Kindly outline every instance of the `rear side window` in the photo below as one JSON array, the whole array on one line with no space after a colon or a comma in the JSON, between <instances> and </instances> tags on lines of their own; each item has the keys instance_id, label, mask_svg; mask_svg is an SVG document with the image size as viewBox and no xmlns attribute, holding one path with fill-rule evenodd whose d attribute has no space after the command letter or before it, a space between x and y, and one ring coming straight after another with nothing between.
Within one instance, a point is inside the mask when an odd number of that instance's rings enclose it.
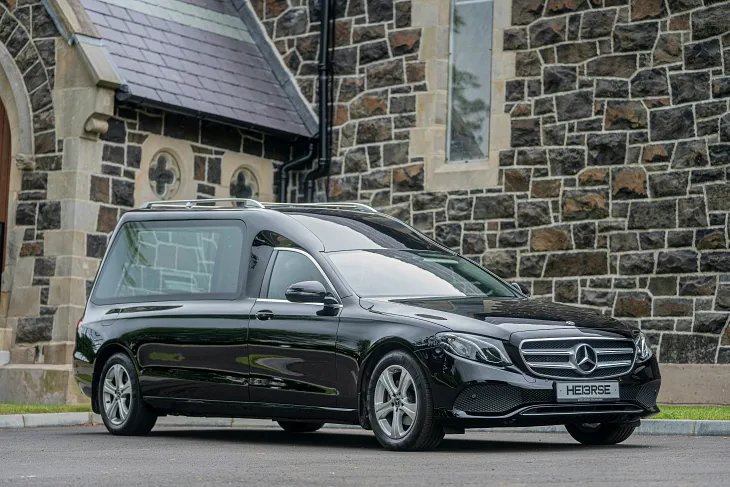
<instances>
[{"instance_id":1,"label":"rear side window","mask_svg":"<svg viewBox=\"0 0 730 487\"><path fill-rule=\"evenodd\" d=\"M241 292L241 278L242 252L245 229L242 221L185 221L129 222L122 227L115 238L99 276L91 299L93 303L106 304L147 301L203 299L235 299Z\"/></svg>"}]
</instances>

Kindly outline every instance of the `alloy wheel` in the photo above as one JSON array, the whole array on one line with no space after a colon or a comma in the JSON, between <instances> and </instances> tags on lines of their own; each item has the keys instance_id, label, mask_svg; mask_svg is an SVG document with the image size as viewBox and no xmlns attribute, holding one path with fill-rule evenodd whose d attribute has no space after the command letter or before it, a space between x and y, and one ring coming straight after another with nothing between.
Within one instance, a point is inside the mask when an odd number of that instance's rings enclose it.
<instances>
[{"instance_id":1,"label":"alloy wheel","mask_svg":"<svg viewBox=\"0 0 730 487\"><path fill-rule=\"evenodd\" d=\"M132 390L130 378L126 369L120 364L114 364L107 372L103 384L103 397L105 413L111 423L118 426L124 423L129 416L132 398Z\"/></svg>"},{"instance_id":2,"label":"alloy wheel","mask_svg":"<svg viewBox=\"0 0 730 487\"><path fill-rule=\"evenodd\" d=\"M378 379L375 390L374 411L379 426L391 439L400 439L407 435L415 421L417 413L417 398L414 380L404 367L397 365L391 365L384 370Z\"/></svg>"}]
</instances>

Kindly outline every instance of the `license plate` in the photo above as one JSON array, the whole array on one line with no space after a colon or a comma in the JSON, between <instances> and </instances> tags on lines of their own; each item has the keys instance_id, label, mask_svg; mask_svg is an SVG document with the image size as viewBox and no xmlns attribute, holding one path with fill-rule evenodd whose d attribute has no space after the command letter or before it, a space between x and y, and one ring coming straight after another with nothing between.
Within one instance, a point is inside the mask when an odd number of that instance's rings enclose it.
<instances>
[{"instance_id":1,"label":"license plate","mask_svg":"<svg viewBox=\"0 0 730 487\"><path fill-rule=\"evenodd\" d=\"M620 399L618 382L613 381L609 382L559 382L556 384L557 392L557 400L560 402L584 402L614 400Z\"/></svg>"}]
</instances>

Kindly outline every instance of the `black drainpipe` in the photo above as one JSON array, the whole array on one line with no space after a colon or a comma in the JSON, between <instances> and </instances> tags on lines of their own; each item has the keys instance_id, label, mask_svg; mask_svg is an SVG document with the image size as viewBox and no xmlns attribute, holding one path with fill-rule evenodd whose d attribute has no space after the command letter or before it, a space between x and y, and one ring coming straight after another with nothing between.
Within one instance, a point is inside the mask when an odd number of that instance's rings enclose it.
<instances>
[{"instance_id":1,"label":"black drainpipe","mask_svg":"<svg viewBox=\"0 0 730 487\"><path fill-rule=\"evenodd\" d=\"M330 56L330 45L335 46L331 35L334 31L333 22L336 15L330 15L331 4L332 0L322 0L319 55L319 83L318 87L319 95L319 158L313 169L305 176L305 193L307 202L313 202L314 196L316 179L329 175L331 148L331 130L329 121L330 99L330 90L329 92L331 63ZM328 199L329 188L325 188L326 199Z\"/></svg>"},{"instance_id":2,"label":"black drainpipe","mask_svg":"<svg viewBox=\"0 0 730 487\"><path fill-rule=\"evenodd\" d=\"M279 172L279 202L286 203L288 199L288 186L289 178L288 178L290 171L295 170L311 161L314 155L314 142L312 141L309 145L308 153L302 157L289 161L282 166Z\"/></svg>"}]
</instances>

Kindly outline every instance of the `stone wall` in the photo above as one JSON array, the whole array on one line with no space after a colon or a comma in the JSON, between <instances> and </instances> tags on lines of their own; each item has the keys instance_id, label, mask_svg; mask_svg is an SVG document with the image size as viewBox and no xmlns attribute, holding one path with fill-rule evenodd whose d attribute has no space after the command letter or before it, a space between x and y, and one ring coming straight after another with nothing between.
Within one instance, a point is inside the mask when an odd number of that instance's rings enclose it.
<instances>
[{"instance_id":1,"label":"stone wall","mask_svg":"<svg viewBox=\"0 0 730 487\"><path fill-rule=\"evenodd\" d=\"M52 93L55 80L57 43L63 42L41 1L26 1L0 3L0 41L11 57L11 61L21 74L24 86L19 90L26 92L22 98L5 96L6 107L17 114L16 106L25 104L30 108L31 120L28 127L11 119L13 165L11 172L11 184L9 224L7 238L6 269L3 275L2 291L9 300L3 299L3 317L8 316L0 326L0 350L8 349L13 340L18 343L50 341L57 308L49 302L50 277L54 275L57 260L44 252L45 234L60 228L62 218L61 203L48 185L50 174L62 170L63 142L57 138ZM32 137L32 141L26 149L22 141L26 137Z\"/></svg>"},{"instance_id":2,"label":"stone wall","mask_svg":"<svg viewBox=\"0 0 730 487\"><path fill-rule=\"evenodd\" d=\"M537 298L586 306L642 327L665 363L730 363L730 252L728 248L728 213L730 209L730 0L511 0L511 24L496 47L515 53L514 78L503 84L504 110L511 117L509 146L497 146L498 185L479 189L426 192L427 159L414 155L413 128L446 112L420 106L421 96L439 89L425 67L434 52L448 52L448 37L442 30L421 27L448 10L448 0L341 0L337 1L334 162L330 190L332 200L361 200L400 218L506 278L524 283ZM315 103L318 0L250 0L253 7L309 102ZM508 0L498 0L500 12Z\"/></svg>"},{"instance_id":3,"label":"stone wall","mask_svg":"<svg viewBox=\"0 0 730 487\"><path fill-rule=\"evenodd\" d=\"M274 172L281 164L289 160L299 147L290 140L250 130L236 128L180 114L122 105L116 107L116 116L109 119L109 131L100 137L103 146L101 172L91 177L89 200L99 205L94 233L87 234L87 256L96 259L103 258L109 236L124 213L149 201L161 198L151 190L149 169L152 157L161 150L173 152L180 166L180 189L168 199L222 198L239 197L231 185L232 175L242 166L256 175L260 188L259 198L263 201L273 201L276 190ZM93 285L93 278L87 281L87 297Z\"/></svg>"},{"instance_id":4,"label":"stone wall","mask_svg":"<svg viewBox=\"0 0 730 487\"><path fill-rule=\"evenodd\" d=\"M150 166L154 155L163 150L174 155L179 168L177 191L171 195L172 199L225 198L239 196L231 183L237 170L244 167L258 178L260 199L269 201L274 199L274 174L277 167L291 158L298 148L291 140L154 109L145 109L119 104L108 121L109 129L96 140L85 140L81 150L70 142L69 163L79 167L61 168L61 156L54 156L57 166L22 172L22 189L15 223L24 237L20 250L9 245L8 254L24 262L32 258L34 262L20 266L32 274L32 287L23 287L16 276L10 295L10 308L7 321L12 334L6 346L10 351L11 364L70 364L74 338L67 322L75 323L81 316L84 304L92 288L98 266L104 255L111 234L122 215L146 202L161 199L150 186ZM63 202L72 196L78 199L75 207L64 207ZM47 192L58 196L61 202L47 202ZM68 308L63 317L55 317L57 308ZM47 180L46 171L58 170L58 175ZM49 236L50 243L44 242L44 232ZM68 289L70 279L77 279L72 286ZM36 156L37 164L46 159ZM72 248L79 255L68 255Z\"/></svg>"}]
</instances>

